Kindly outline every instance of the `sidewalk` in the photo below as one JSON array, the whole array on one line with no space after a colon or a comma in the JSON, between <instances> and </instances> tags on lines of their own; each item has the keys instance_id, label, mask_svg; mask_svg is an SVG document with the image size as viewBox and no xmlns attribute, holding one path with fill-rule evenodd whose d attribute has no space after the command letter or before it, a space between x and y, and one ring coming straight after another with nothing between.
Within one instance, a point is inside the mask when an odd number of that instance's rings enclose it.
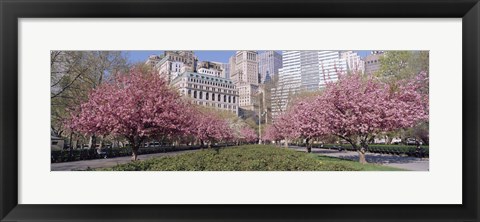
<instances>
[{"instance_id":1,"label":"sidewalk","mask_svg":"<svg viewBox=\"0 0 480 222\"><path fill-rule=\"evenodd\" d=\"M131 156L124 156L126 157L121 157L102 159L87 160L57 163L51 163L51 171L64 171L81 170L85 170L88 168L102 168L111 167L115 166L119 164L123 164L131 162ZM187 150L181 151L164 153L146 154L137 156L139 160L144 160L155 157L168 156L176 155L184 153L194 152L199 150Z\"/></svg>"},{"instance_id":2,"label":"sidewalk","mask_svg":"<svg viewBox=\"0 0 480 222\"><path fill-rule=\"evenodd\" d=\"M415 171L429 171L429 158L419 158L413 157L392 155L386 154L370 153L366 153L366 158L367 162L377 164ZM358 161L358 153L353 151L342 151L332 150L320 148L312 148L312 153L317 154L333 157ZM306 148L305 147L291 146L289 148L305 152Z\"/></svg>"}]
</instances>

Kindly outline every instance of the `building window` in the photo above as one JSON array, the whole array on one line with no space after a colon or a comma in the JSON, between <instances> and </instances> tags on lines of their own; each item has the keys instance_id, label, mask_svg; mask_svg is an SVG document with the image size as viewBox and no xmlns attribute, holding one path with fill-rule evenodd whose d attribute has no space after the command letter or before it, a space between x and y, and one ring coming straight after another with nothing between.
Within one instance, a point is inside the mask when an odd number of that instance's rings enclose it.
<instances>
[{"instance_id":1,"label":"building window","mask_svg":"<svg viewBox=\"0 0 480 222\"><path fill-rule=\"evenodd\" d=\"M218 97L218 101L221 101L221 95L219 93Z\"/></svg>"},{"instance_id":2,"label":"building window","mask_svg":"<svg viewBox=\"0 0 480 222\"><path fill-rule=\"evenodd\" d=\"M209 94L210 93L206 92L206 100L210 99L209 98Z\"/></svg>"},{"instance_id":3,"label":"building window","mask_svg":"<svg viewBox=\"0 0 480 222\"><path fill-rule=\"evenodd\" d=\"M199 99L202 99L202 91L200 91L199 94Z\"/></svg>"},{"instance_id":4,"label":"building window","mask_svg":"<svg viewBox=\"0 0 480 222\"><path fill-rule=\"evenodd\" d=\"M227 98L225 94L224 96L224 100L222 101L227 102Z\"/></svg>"},{"instance_id":5,"label":"building window","mask_svg":"<svg viewBox=\"0 0 480 222\"><path fill-rule=\"evenodd\" d=\"M228 96L228 103L231 103L231 96Z\"/></svg>"},{"instance_id":6,"label":"building window","mask_svg":"<svg viewBox=\"0 0 480 222\"><path fill-rule=\"evenodd\" d=\"M194 98L197 98L197 91L194 91Z\"/></svg>"},{"instance_id":7,"label":"building window","mask_svg":"<svg viewBox=\"0 0 480 222\"><path fill-rule=\"evenodd\" d=\"M212 93L212 101L215 101L215 95L216 94Z\"/></svg>"},{"instance_id":8,"label":"building window","mask_svg":"<svg viewBox=\"0 0 480 222\"><path fill-rule=\"evenodd\" d=\"M233 98L233 103L237 103L235 101L235 95Z\"/></svg>"}]
</instances>

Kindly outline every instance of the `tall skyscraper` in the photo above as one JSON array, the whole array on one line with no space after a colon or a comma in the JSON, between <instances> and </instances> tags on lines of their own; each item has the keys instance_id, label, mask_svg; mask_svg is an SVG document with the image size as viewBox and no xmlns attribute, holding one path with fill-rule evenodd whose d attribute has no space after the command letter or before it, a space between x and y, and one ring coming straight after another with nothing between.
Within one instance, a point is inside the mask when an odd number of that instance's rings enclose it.
<instances>
[{"instance_id":1,"label":"tall skyscraper","mask_svg":"<svg viewBox=\"0 0 480 222\"><path fill-rule=\"evenodd\" d=\"M267 78L268 74L270 79L271 78L275 75L277 75L279 70L282 66L282 55L279 53L275 51L265 51L258 54L258 64L260 76L260 83L264 83Z\"/></svg>"},{"instance_id":2,"label":"tall skyscraper","mask_svg":"<svg viewBox=\"0 0 480 222\"><path fill-rule=\"evenodd\" d=\"M300 54L301 88L305 90L315 90L319 88L319 84L322 71L320 65L321 63L319 53L318 51L301 51Z\"/></svg>"},{"instance_id":3,"label":"tall skyscraper","mask_svg":"<svg viewBox=\"0 0 480 222\"><path fill-rule=\"evenodd\" d=\"M358 54L358 53L351 51L345 51L341 53L341 58L346 60L347 66L347 70L350 71L362 73L366 72L365 71L365 63Z\"/></svg>"},{"instance_id":4,"label":"tall skyscraper","mask_svg":"<svg viewBox=\"0 0 480 222\"><path fill-rule=\"evenodd\" d=\"M279 74L278 83L276 87L272 89L272 108L273 116L281 112L285 111L292 96L302 90L312 91L317 90L325 86L327 82L333 82L338 80L338 74L347 72L347 64L346 59L341 57L341 51L282 51L283 61L283 67L279 69Z\"/></svg>"},{"instance_id":5,"label":"tall skyscraper","mask_svg":"<svg viewBox=\"0 0 480 222\"><path fill-rule=\"evenodd\" d=\"M224 72L222 72L223 78L230 79L230 64L228 63L220 63L222 67L222 71Z\"/></svg>"},{"instance_id":6,"label":"tall skyscraper","mask_svg":"<svg viewBox=\"0 0 480 222\"><path fill-rule=\"evenodd\" d=\"M235 73L232 73L231 76L232 80L236 83L248 83L258 85L258 70L257 51L237 51L235 61Z\"/></svg>"},{"instance_id":7,"label":"tall skyscraper","mask_svg":"<svg viewBox=\"0 0 480 222\"><path fill-rule=\"evenodd\" d=\"M300 87L302 82L301 69L301 51L282 51L282 62L283 66L279 70L278 82L276 87L272 88L271 95L271 104L272 114L273 118L277 114L285 111L287 106L288 100Z\"/></svg>"},{"instance_id":8,"label":"tall skyscraper","mask_svg":"<svg viewBox=\"0 0 480 222\"><path fill-rule=\"evenodd\" d=\"M237 87L239 94L239 107L248 110L254 110L256 105L256 100L255 95L258 89L258 63L257 56L258 56L256 51L237 51L234 58L229 58L232 66L234 61L236 63L233 69L231 65L230 76Z\"/></svg>"},{"instance_id":9,"label":"tall skyscraper","mask_svg":"<svg viewBox=\"0 0 480 222\"><path fill-rule=\"evenodd\" d=\"M345 59L341 58L340 51L318 51L318 55L319 67L320 78L318 83L318 87L322 88L329 82L333 82L337 81L340 73L347 73L347 63Z\"/></svg>"},{"instance_id":10,"label":"tall skyscraper","mask_svg":"<svg viewBox=\"0 0 480 222\"><path fill-rule=\"evenodd\" d=\"M236 72L236 55L234 55L229 58L229 62L228 64L230 68L229 69L229 79L232 79L233 82L233 77Z\"/></svg>"}]
</instances>

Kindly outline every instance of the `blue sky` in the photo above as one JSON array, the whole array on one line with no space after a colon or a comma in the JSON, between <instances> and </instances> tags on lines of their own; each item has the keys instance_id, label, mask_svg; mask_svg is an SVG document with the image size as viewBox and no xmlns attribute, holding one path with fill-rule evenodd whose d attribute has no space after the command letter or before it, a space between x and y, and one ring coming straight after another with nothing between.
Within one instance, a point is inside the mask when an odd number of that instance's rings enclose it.
<instances>
[{"instance_id":1,"label":"blue sky","mask_svg":"<svg viewBox=\"0 0 480 222\"><path fill-rule=\"evenodd\" d=\"M228 63L229 58L236 52L234 50L230 51L221 50L217 51L213 50L208 50L204 51L194 51L195 53L198 57L200 61L213 61L227 63ZM155 55L159 55L163 54L163 51L158 50L154 51L153 50L151 51L124 51L127 55L128 58L130 62L134 63L139 62L144 62L147 60L148 56L155 54ZM360 50L362 51L357 51L362 58L369 54L370 54L371 50ZM281 53L281 51L277 52Z\"/></svg>"}]
</instances>

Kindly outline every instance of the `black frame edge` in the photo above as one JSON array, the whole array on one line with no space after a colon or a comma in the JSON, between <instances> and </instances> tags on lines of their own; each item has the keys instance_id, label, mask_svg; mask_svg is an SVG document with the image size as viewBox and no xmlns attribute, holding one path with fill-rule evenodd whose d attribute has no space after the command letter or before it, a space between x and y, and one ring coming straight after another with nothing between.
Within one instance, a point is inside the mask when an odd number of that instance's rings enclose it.
<instances>
[{"instance_id":1,"label":"black frame edge","mask_svg":"<svg viewBox=\"0 0 480 222\"><path fill-rule=\"evenodd\" d=\"M479 147L479 128L480 124L479 119L479 105L480 93L479 89L480 83L480 66L479 68L480 59L480 3L478 3L462 18L462 55L463 59L462 68L463 72L462 79L462 107L463 111L462 122L463 124L462 129L463 151L462 155L463 161L463 186L462 184L463 193L462 197L464 206L471 217L465 220L479 220L478 216L479 212L480 189L479 184L479 163L480 157L478 149ZM468 195L465 191L476 191L476 195ZM473 147L466 153L465 147ZM467 73L476 73L469 75Z\"/></svg>"},{"instance_id":2,"label":"black frame edge","mask_svg":"<svg viewBox=\"0 0 480 222\"><path fill-rule=\"evenodd\" d=\"M17 34L11 35L10 30L18 34L17 19L15 16L15 11L8 11L9 7L4 2L0 2L1 28L1 37L0 41L2 50L1 55L2 60L0 64L1 70L0 82L1 86L0 91L0 150L0 175L1 179L0 192L0 218L4 218L11 210L18 206L18 156L17 151L18 145L17 140L18 127L17 123L18 115L18 106L17 102L18 95L17 88L18 84L17 75L17 59L18 55L17 48Z\"/></svg>"},{"instance_id":3,"label":"black frame edge","mask_svg":"<svg viewBox=\"0 0 480 222\"><path fill-rule=\"evenodd\" d=\"M256 221L272 220L279 221L300 221L299 216L273 217L268 215L291 207L298 213L304 213L304 220L320 220L310 211L314 208L306 206L245 206L233 205L225 206L219 205L191 206L166 206L142 205L137 206L119 205L18 205L18 156L16 147L18 147L18 90L17 68L18 56L18 18L28 17L158 17L159 12L164 17L385 17L463 17L463 81L462 97L463 118L463 146L479 147L478 130L480 123L478 116L478 105L480 80L478 76L479 72L480 50L479 46L480 6L476 0L445 0L385 1L327 0L294 2L289 0L234 1L206 0L195 1L191 0L164 1L148 0L136 3L132 0L95 2L88 0L60 1L55 0L25 1L0 0L0 44L1 48L0 77L0 221L18 221L45 220L66 221L77 220L100 221L110 220L137 221L157 220L168 221L209 221L213 220L226 221L239 221L243 220ZM464 205L427 207L416 205L404 206L406 210L424 209L431 213L436 209L443 218L436 218L436 221L479 221L478 201L480 200L479 173L480 152L476 149L469 152L463 152L463 195ZM413 218L402 215L397 219L384 217L395 213L385 205L376 205L358 206L359 211L353 211L351 215L359 215L360 210L375 207L386 212L380 212L377 219L366 217L355 219L345 214L350 205L339 205L332 207L325 204L323 212L332 211L321 220L354 221L386 221L426 221L431 219L425 215ZM111 215L97 216L109 210L118 211L119 215L115 217ZM256 8L264 10L273 4L278 5L266 14ZM219 13L214 11L226 6L231 13ZM191 6L182 12L174 10L175 6ZM198 12L198 7L212 6L209 10ZM253 8L247 16L241 9ZM476 191L476 195L467 195L465 190ZM441 212L447 209L453 210L450 215ZM336 213L344 219L330 218ZM333 6L333 10L327 10L322 7ZM185 209L192 211L188 215L184 214ZM160 6L164 7L159 11L154 9ZM467 75L467 73L476 73L476 75ZM241 217L232 218L233 214ZM91 215L83 214L91 211Z\"/></svg>"}]
</instances>

